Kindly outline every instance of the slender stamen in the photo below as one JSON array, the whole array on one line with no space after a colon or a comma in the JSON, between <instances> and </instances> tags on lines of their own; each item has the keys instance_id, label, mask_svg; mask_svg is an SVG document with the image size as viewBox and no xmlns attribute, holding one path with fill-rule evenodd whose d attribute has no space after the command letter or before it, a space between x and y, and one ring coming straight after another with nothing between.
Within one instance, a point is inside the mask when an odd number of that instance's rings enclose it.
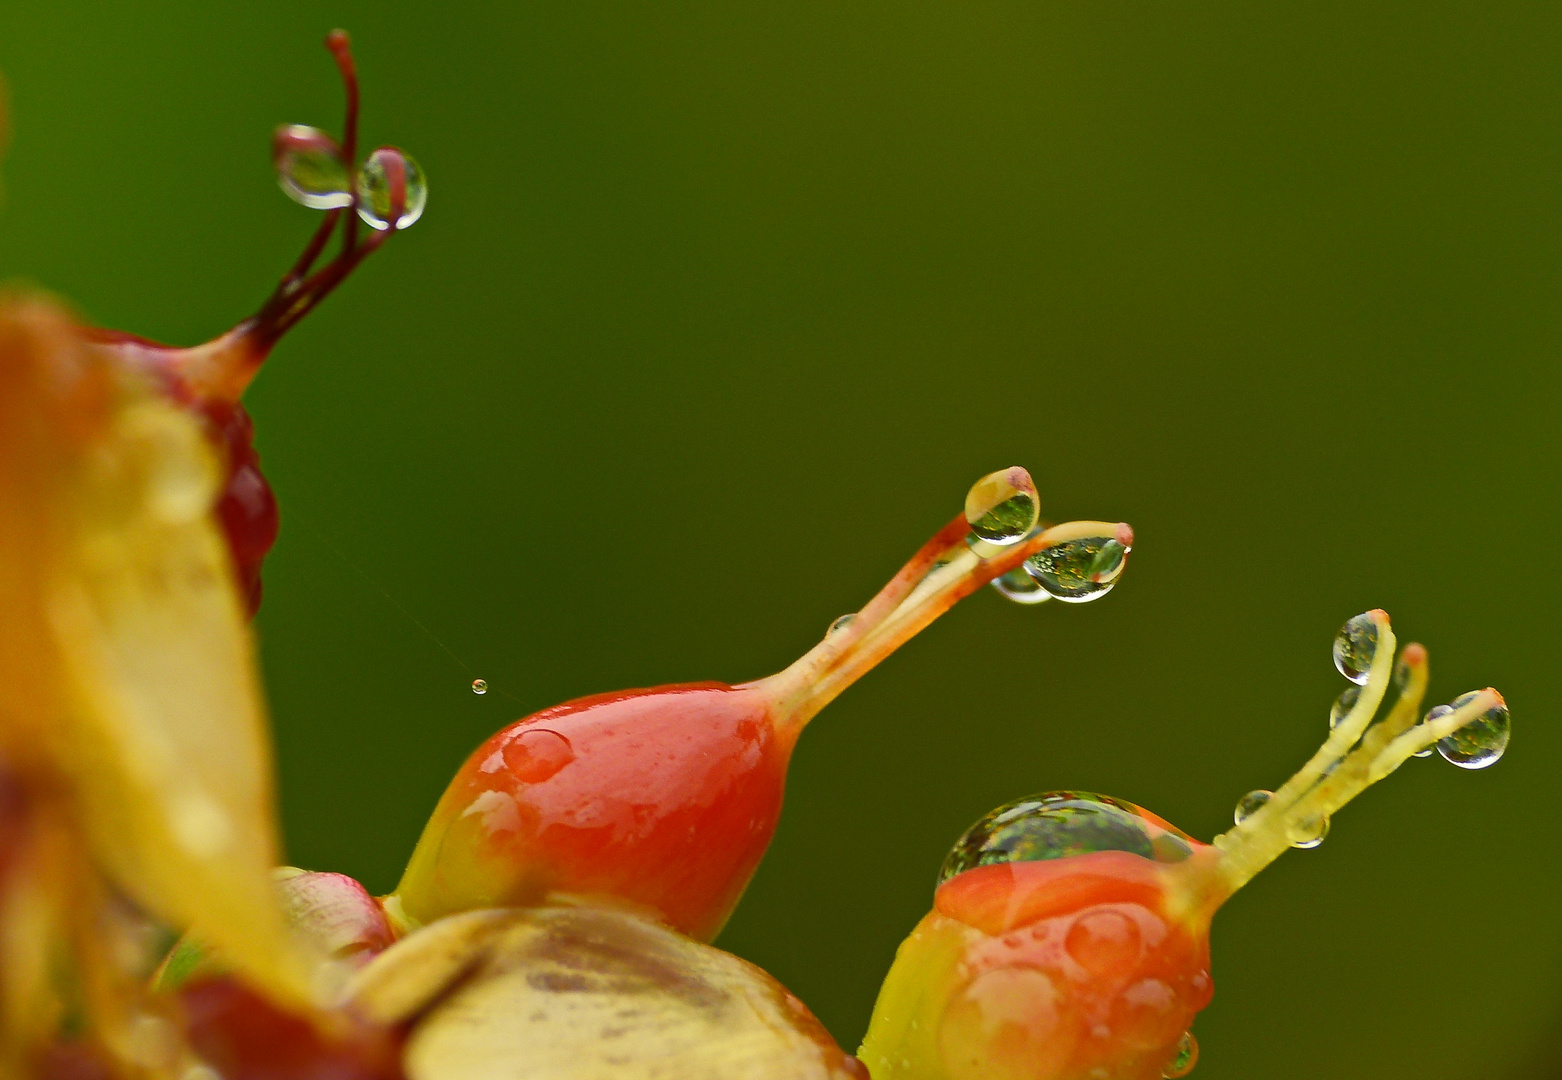
<instances>
[{"instance_id":1,"label":"slender stamen","mask_svg":"<svg viewBox=\"0 0 1562 1080\"><path fill-rule=\"evenodd\" d=\"M963 514L937 532L851 621L833 632L786 670L763 681L782 708L787 730L793 734L850 685L963 598L1002 575L1018 568L1029 557L1050 546L1090 537L1116 537L1126 546L1131 545L1133 532L1125 523L1082 521L1053 526L1009 547L981 546L995 554L986 558L966 542L971 528Z\"/></svg>"},{"instance_id":2,"label":"slender stamen","mask_svg":"<svg viewBox=\"0 0 1562 1080\"><path fill-rule=\"evenodd\" d=\"M359 89L355 63L346 31L334 30L324 43L333 56L342 79L346 104L341 148L348 169L350 205L328 211L299 257L256 313L222 337L192 349L172 350L172 364L190 388L208 400L237 401L277 341L335 289L366 258L382 245L396 226L358 240L358 197L355 160L358 135ZM338 222L342 225L342 246L336 257L317 270L315 264L324 251ZM392 199L402 206L407 202L405 174L393 179Z\"/></svg>"},{"instance_id":3,"label":"slender stamen","mask_svg":"<svg viewBox=\"0 0 1562 1080\"><path fill-rule=\"evenodd\" d=\"M1427 653L1421 644L1408 644L1400 657L1404 679L1397 702L1377 725L1368 728L1391 683L1394 667L1395 639L1385 612L1369 612L1378 632L1377 645L1367 678L1352 709L1335 726L1319 752L1261 807L1213 842L1222 855L1213 865L1220 883L1206 891L1214 905L1227 898L1302 837L1315 836L1339 809L1375 782L1395 771L1403 762L1503 704L1501 695L1489 688L1440 718L1417 723L1428 680Z\"/></svg>"}]
</instances>

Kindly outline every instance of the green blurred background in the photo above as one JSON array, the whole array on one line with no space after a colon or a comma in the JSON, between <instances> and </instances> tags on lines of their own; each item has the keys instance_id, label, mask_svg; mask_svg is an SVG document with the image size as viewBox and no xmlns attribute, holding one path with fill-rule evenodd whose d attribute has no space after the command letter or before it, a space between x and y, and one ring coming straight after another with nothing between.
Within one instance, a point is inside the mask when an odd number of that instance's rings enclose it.
<instances>
[{"instance_id":1,"label":"green blurred background","mask_svg":"<svg viewBox=\"0 0 1562 1080\"><path fill-rule=\"evenodd\" d=\"M1047 517L1129 519L1140 541L1124 583L1101 604L1020 609L986 590L930 629L821 716L800 746L780 834L722 944L772 970L854 1046L897 942L929 906L934 869L960 830L990 807L1029 791L1080 786L1137 801L1205 838L1226 827L1238 795L1282 780L1320 742L1338 679L1329 639L1346 616L1381 605L1431 650L1435 699L1491 683L1507 692L1519 729L1509 759L1481 774L1419 760L1345 812L1320 850L1291 853L1223 910L1214 933L1216 1000L1199 1021L1202 1078L1562 1075L1562 907L1553 794L1562 765L1556 571L1562 264L1562 7L1536 3L874 3L560 2L448 5L347 2L34 4L0 4L0 65L10 81L14 126L0 226L0 273L57 289L96 321L171 342L207 339L253 308L302 243L315 219L279 193L269 170L268 132L283 121L339 128L339 93L320 37L336 24L354 32L365 84L365 140L405 145L431 176L429 211L281 347L249 397L284 518L260 619L291 859L389 889L441 786L476 742L514 717L576 695L664 681L753 678L783 667L879 586L989 469L1022 463L1038 477Z\"/></svg>"}]
</instances>

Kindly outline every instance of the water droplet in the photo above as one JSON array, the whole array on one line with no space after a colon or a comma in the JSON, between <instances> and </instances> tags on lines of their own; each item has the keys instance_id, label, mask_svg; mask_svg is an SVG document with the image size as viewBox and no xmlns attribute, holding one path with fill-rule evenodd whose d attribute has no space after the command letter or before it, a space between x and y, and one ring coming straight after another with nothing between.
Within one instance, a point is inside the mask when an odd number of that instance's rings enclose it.
<instances>
[{"instance_id":1,"label":"water droplet","mask_svg":"<svg viewBox=\"0 0 1562 1080\"><path fill-rule=\"evenodd\" d=\"M1510 736L1510 715L1506 706L1499 703L1436 744L1437 751L1446 761L1466 769L1482 769L1496 763L1506 750ZM1456 710L1474 699L1477 693L1473 692L1461 696L1452 703L1451 710Z\"/></svg>"},{"instance_id":2,"label":"water droplet","mask_svg":"<svg viewBox=\"0 0 1562 1080\"><path fill-rule=\"evenodd\" d=\"M349 173L340 148L332 137L319 129L303 125L286 125L277 129L273 138L273 159L281 189L297 202L314 209L328 209L349 206L352 201Z\"/></svg>"},{"instance_id":3,"label":"water droplet","mask_svg":"<svg viewBox=\"0 0 1562 1080\"><path fill-rule=\"evenodd\" d=\"M1196 1065L1199 1054L1199 1047L1196 1039L1191 1031L1184 1033L1175 1054L1163 1071L1163 1076L1169 1080L1177 1080L1188 1075Z\"/></svg>"},{"instance_id":4,"label":"water droplet","mask_svg":"<svg viewBox=\"0 0 1562 1080\"><path fill-rule=\"evenodd\" d=\"M1448 705L1439 705L1428 711L1421 723L1428 723L1444 716L1453 711L1452 707ZM1436 752L1435 745L1413 753L1413 757L1424 758L1432 756Z\"/></svg>"},{"instance_id":5,"label":"water droplet","mask_svg":"<svg viewBox=\"0 0 1562 1080\"><path fill-rule=\"evenodd\" d=\"M1410 680L1411 667L1405 660L1403 656L1396 660L1393 672L1392 679L1396 691L1403 693Z\"/></svg>"},{"instance_id":6,"label":"water droplet","mask_svg":"<svg viewBox=\"0 0 1562 1080\"><path fill-rule=\"evenodd\" d=\"M501 749L509 774L525 783L540 783L550 778L576 758L572 745L566 737L550 729L527 727L514 734Z\"/></svg>"},{"instance_id":7,"label":"water droplet","mask_svg":"<svg viewBox=\"0 0 1562 1080\"><path fill-rule=\"evenodd\" d=\"M1329 721L1331 730L1338 725L1356 704L1359 699L1361 691L1360 686L1351 686L1342 692L1331 707Z\"/></svg>"},{"instance_id":8,"label":"water droplet","mask_svg":"<svg viewBox=\"0 0 1562 1080\"><path fill-rule=\"evenodd\" d=\"M1259 789L1249 792L1238 801L1234 813L1234 822L1239 825L1269 802L1273 794L1270 790Z\"/></svg>"},{"instance_id":9,"label":"water droplet","mask_svg":"<svg viewBox=\"0 0 1562 1080\"><path fill-rule=\"evenodd\" d=\"M1335 665L1342 675L1359 686L1368 682L1369 671L1375 655L1378 641L1378 627L1371 615L1363 613L1352 618L1340 629L1333 643L1333 657Z\"/></svg>"},{"instance_id":10,"label":"water droplet","mask_svg":"<svg viewBox=\"0 0 1562 1080\"><path fill-rule=\"evenodd\" d=\"M1051 599L1051 595L1024 568L1018 568L994 579L991 584L995 591L1013 602L1026 605L1038 604Z\"/></svg>"},{"instance_id":11,"label":"water droplet","mask_svg":"<svg viewBox=\"0 0 1562 1080\"><path fill-rule=\"evenodd\" d=\"M479 695L483 695L487 693L488 689L488 683L483 678L478 678L473 680L471 687L474 694Z\"/></svg>"},{"instance_id":12,"label":"water droplet","mask_svg":"<svg viewBox=\"0 0 1562 1080\"><path fill-rule=\"evenodd\" d=\"M1287 835L1292 847L1300 849L1312 849L1318 847L1327 836L1330 828L1330 819L1322 815L1309 815L1298 819L1290 824L1287 830Z\"/></svg>"},{"instance_id":13,"label":"water droplet","mask_svg":"<svg viewBox=\"0 0 1562 1080\"><path fill-rule=\"evenodd\" d=\"M1060 791L1036 795L1000 806L975 823L959 840L940 869L939 883L975 867L1004 863L1058 859L1105 850L1126 851L1157 862L1181 862L1191 855L1194 842L1187 836L1148 819L1138 806L1106 796L1081 791Z\"/></svg>"},{"instance_id":14,"label":"water droplet","mask_svg":"<svg viewBox=\"0 0 1562 1080\"><path fill-rule=\"evenodd\" d=\"M1005 546L1019 542L1027 536L1038 521L1039 505L1033 481L1025 469L1014 467L987 475L976 482L968 492L965 503L966 520L977 537L991 544Z\"/></svg>"},{"instance_id":15,"label":"water droplet","mask_svg":"<svg viewBox=\"0 0 1562 1080\"><path fill-rule=\"evenodd\" d=\"M1124 569L1129 548L1115 538L1095 537L1063 542L1043 549L1026 560L1023 567L1053 597L1069 603L1082 603L1100 598L1112 589Z\"/></svg>"},{"instance_id":16,"label":"water droplet","mask_svg":"<svg viewBox=\"0 0 1562 1080\"><path fill-rule=\"evenodd\" d=\"M826 635L833 634L849 625L856 617L856 613L848 613L837 618L831 623Z\"/></svg>"},{"instance_id":17,"label":"water droplet","mask_svg":"<svg viewBox=\"0 0 1562 1080\"><path fill-rule=\"evenodd\" d=\"M387 230L398 190L402 209L395 228L406 229L421 217L427 202L427 183L422 170L412 158L394 147L382 147L370 154L358 173L358 214L365 222L377 230Z\"/></svg>"}]
</instances>

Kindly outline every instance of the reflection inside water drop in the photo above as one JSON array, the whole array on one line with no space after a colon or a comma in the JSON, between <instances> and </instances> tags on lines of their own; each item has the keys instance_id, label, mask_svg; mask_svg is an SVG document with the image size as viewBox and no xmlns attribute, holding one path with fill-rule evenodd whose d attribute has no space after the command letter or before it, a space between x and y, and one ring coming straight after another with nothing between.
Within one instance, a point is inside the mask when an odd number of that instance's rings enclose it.
<instances>
[{"instance_id":1,"label":"reflection inside water drop","mask_svg":"<svg viewBox=\"0 0 1562 1080\"><path fill-rule=\"evenodd\" d=\"M483 678L477 678L472 681L471 686L472 692L477 695L483 695L487 693L488 689L488 683Z\"/></svg>"},{"instance_id":2,"label":"reflection inside water drop","mask_svg":"<svg viewBox=\"0 0 1562 1080\"><path fill-rule=\"evenodd\" d=\"M1239 825L1269 802L1273 793L1267 790L1261 789L1249 792L1238 801L1234 811L1234 822Z\"/></svg>"},{"instance_id":3,"label":"reflection inside water drop","mask_svg":"<svg viewBox=\"0 0 1562 1080\"><path fill-rule=\"evenodd\" d=\"M1115 538L1095 537L1063 542L1043 549L1024 561L1024 569L1053 597L1069 603L1082 603L1099 599L1112 589L1124 569L1129 548Z\"/></svg>"},{"instance_id":4,"label":"reflection inside water drop","mask_svg":"<svg viewBox=\"0 0 1562 1080\"><path fill-rule=\"evenodd\" d=\"M1365 613L1351 618L1341 629L1334 640L1332 650L1335 665L1342 675L1356 684L1366 684L1376 651L1378 640L1378 627L1372 616Z\"/></svg>"},{"instance_id":5,"label":"reflection inside water drop","mask_svg":"<svg viewBox=\"0 0 1562 1080\"><path fill-rule=\"evenodd\" d=\"M1505 705L1499 703L1436 744L1437 752L1447 761L1462 768L1474 770L1486 768L1498 761L1506 750L1509 741L1511 723L1509 711ZM1454 711L1474 700L1478 692L1472 692L1459 697L1445 710Z\"/></svg>"}]
</instances>

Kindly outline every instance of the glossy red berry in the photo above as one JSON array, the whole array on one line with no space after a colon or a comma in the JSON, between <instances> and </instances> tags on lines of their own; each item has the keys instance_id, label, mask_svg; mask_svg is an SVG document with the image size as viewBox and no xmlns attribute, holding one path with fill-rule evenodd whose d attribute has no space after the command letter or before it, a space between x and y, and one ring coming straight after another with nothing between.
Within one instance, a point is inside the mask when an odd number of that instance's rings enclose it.
<instances>
[{"instance_id":1,"label":"glossy red berry","mask_svg":"<svg viewBox=\"0 0 1562 1080\"><path fill-rule=\"evenodd\" d=\"M441 799L395 892L385 903L393 919L409 927L475 907L539 904L552 894L633 904L698 940L710 940L722 928L764 853L779 820L790 755L805 725L825 704L957 600L1050 547L1092 537L1132 536L1116 523L1084 522L1034 532L1034 487L1022 469L1006 471L1022 479L1029 516L1010 545L992 544L975 535L966 515L942 529L860 613L838 621L815 649L776 676L736 686L704 683L626 691L581 699L526 717L495 735L471 755ZM1005 488L985 502L1013 503L1014 492Z\"/></svg>"}]
</instances>

